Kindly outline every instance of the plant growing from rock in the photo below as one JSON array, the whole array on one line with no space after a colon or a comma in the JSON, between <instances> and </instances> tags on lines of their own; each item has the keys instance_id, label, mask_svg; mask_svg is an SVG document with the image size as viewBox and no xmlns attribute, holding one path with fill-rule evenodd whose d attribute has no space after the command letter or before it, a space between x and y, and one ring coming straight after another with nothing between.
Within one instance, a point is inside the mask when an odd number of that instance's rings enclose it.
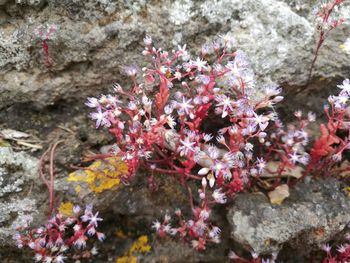
<instances>
[{"instance_id":1,"label":"plant growing from rock","mask_svg":"<svg viewBox=\"0 0 350 263\"><path fill-rule=\"evenodd\" d=\"M116 140L108 153L95 157L104 159L113 157L120 158L128 165L128 173L122 176L123 182L127 184L134 178L136 173L141 167L149 170L148 180L155 190L154 172L174 177L187 189L192 215L189 219L179 209L175 213L175 218L165 214L164 220L154 222L153 227L161 237L168 235L178 236L190 242L195 249L204 250L208 244L220 242L220 229L211 222L210 217L212 205L225 203L241 191L258 188L271 192L271 202L279 203L288 196L288 185L292 184L310 173L323 169L325 175L334 175L337 171L336 164L342 160L342 153L348 149L349 136L336 135L339 130L348 131L349 108L346 103L349 97L349 83L347 79L339 86L342 90L339 96L330 96L331 113L327 115L329 119L327 126L321 125L322 134L315 142L311 152L305 151L310 137L306 129L309 123L315 121L315 114L310 112L305 115L300 111L295 112L297 124L285 127L275 111L275 105L283 99L280 88L275 85L262 86L257 83L243 51L230 49L230 38L225 36L215 41L211 46L204 46L199 56L194 58L188 52L185 45L170 53L154 46L151 37L144 38L146 47L142 54L151 58L152 66L142 68L142 73L136 66L126 67L125 72L131 79L131 87L127 89L118 84L114 85L114 94L102 95L97 98L89 98L85 105L96 110L90 116L96 123L96 128L107 127ZM189 181L194 181L197 186L194 190L190 186Z\"/></svg>"},{"instance_id":2,"label":"plant growing from rock","mask_svg":"<svg viewBox=\"0 0 350 263\"><path fill-rule=\"evenodd\" d=\"M231 251L229 254L229 257L232 262L241 263L274 263L277 257L277 253L274 253L270 258L266 258L258 257L260 256L256 253L252 252L251 255L251 259L248 260L248 259L238 256L235 252Z\"/></svg>"},{"instance_id":3,"label":"plant growing from rock","mask_svg":"<svg viewBox=\"0 0 350 263\"><path fill-rule=\"evenodd\" d=\"M320 174L326 177L350 170L349 166L338 167L345 151L349 149L349 107L350 85L348 79L338 86L341 90L338 96L330 96L329 105L324 107L329 122L320 126L321 134L310 151L306 150L310 137L306 129L308 124L315 121L315 114L309 112L305 117L301 111L294 112L298 124L284 126L275 111L275 105L282 100L281 89L274 85L258 86L243 51L229 49L230 39L224 36L209 46L204 46L199 57L192 59L185 46L180 46L170 54L153 46L150 36L144 39L146 46L143 54L152 58L152 67L142 69L142 77L137 76L141 71L135 66L125 68L126 74L131 77L132 85L129 91L118 84L114 85L115 95L103 95L98 98L88 98L86 105L96 110L90 115L96 122L96 127L107 127L116 139L117 143L111 146L108 153L94 156L94 160L100 159L113 165L114 160L123 160L127 170L111 178L129 184L141 167L149 170L148 181L152 190L157 188L154 174L159 173L174 177L187 189L192 216L177 209L174 216L165 215L163 220L154 222L152 226L162 238L167 235L177 236L191 243L196 250L204 250L210 243L220 243L220 228L211 221L212 205L225 203L241 191L259 189L268 192L272 203L281 203L288 195L288 186L310 174ZM59 213L50 218L44 227L30 230L28 222L15 228L19 231L14 237L19 248L27 246L34 250L38 261L47 262L63 262L67 256L76 257L68 248L84 248L88 237L95 235L102 241L104 235L96 231L97 223L102 220L88 206L83 216L79 216L79 208L75 208L73 216L66 217ZM54 182L53 159L56 143L51 149L49 170L50 180L46 180L42 170L39 174L50 192L50 215L54 207ZM253 262L264 262L253 252ZM238 256L236 260L248 262ZM155 102L150 99L154 94ZM83 255L92 255L85 251Z\"/></svg>"},{"instance_id":4,"label":"plant growing from rock","mask_svg":"<svg viewBox=\"0 0 350 263\"><path fill-rule=\"evenodd\" d=\"M328 1L322 4L320 8L316 13L316 17L317 29L319 33L318 40L316 45L312 62L310 67L306 86L308 85L311 79L312 73L319 54L321 48L329 33L340 25L345 22L345 19L334 14L341 4L345 2L345 0L331 0L333 1Z\"/></svg>"},{"instance_id":5,"label":"plant growing from rock","mask_svg":"<svg viewBox=\"0 0 350 263\"><path fill-rule=\"evenodd\" d=\"M49 41L55 39L58 28L57 25L53 24L48 24L44 25L41 25L37 27L34 31L34 36L38 39L40 40L44 58L44 63L47 67L51 67L53 63L53 60L50 55L49 48Z\"/></svg>"},{"instance_id":6,"label":"plant growing from rock","mask_svg":"<svg viewBox=\"0 0 350 263\"><path fill-rule=\"evenodd\" d=\"M152 67L142 69L143 75L138 79L140 71L136 66L125 68L125 73L133 79L130 91L118 84L114 85L115 94L89 98L86 105L97 110L90 117L96 121L96 127L107 127L116 139L117 143L111 147L108 153L93 157L110 163L121 158L127 165L127 173L121 173L119 177L110 179L121 180L127 185L141 167L151 170L148 180L152 189L157 189L153 173L159 173L174 177L187 189L192 215L185 214L180 210L175 210L175 216L165 215L162 221L155 220L152 226L162 238L167 235L177 236L190 242L195 249L203 250L211 243L219 243L221 229L210 220L213 204L223 204L241 191L258 188L276 194L282 185L287 187L287 194L277 193L277 199L270 196L272 202L278 203L288 196L288 186L308 175L331 176L350 171L348 164L339 166L346 150L350 149L350 110L348 104L350 93L350 83L348 79L337 87L341 90L338 96L329 96L329 106L324 107L328 122L320 125L321 134L315 141L310 151L306 150L310 138L306 129L308 124L315 121L315 115L309 112L305 117L301 111L294 112L297 125L284 126L275 111L275 105L282 100L281 89L274 85L258 86L243 51L229 49L230 38L224 37L215 41L212 46L204 46L198 58L192 59L185 45L170 53L153 47L151 38L146 36L144 55L152 57ZM81 217L79 207L74 207L74 216L65 216L59 213L49 218L45 226L34 229L29 228L30 218L21 225L14 226L18 232L14 237L18 248L28 247L34 250L36 262L64 262L66 258L89 257L96 253L96 248L85 250L87 238L96 235L101 242L105 237L95 229L102 219L92 213L92 207L88 206ZM50 194L50 216L54 208L54 183L53 157L57 144L52 147L50 162L50 181L46 179L41 170L40 175ZM324 262L336 262L348 257L348 244L338 248L338 255L333 255L327 250L327 257ZM244 259L232 252L229 257L236 262L273 262L277 256L264 260L253 252L251 261ZM207 123L211 123L216 128L209 130ZM197 188L190 187L190 181L194 181ZM83 249L79 256L74 249ZM155 93L155 101L150 100Z\"/></svg>"},{"instance_id":7,"label":"plant growing from rock","mask_svg":"<svg viewBox=\"0 0 350 263\"><path fill-rule=\"evenodd\" d=\"M349 78L343 81L342 85L337 86L341 90L338 96L331 96L328 98L329 104L324 106L324 110L328 120L327 124L321 124L320 129L321 135L315 140L313 148L311 150L311 157L305 173L306 174L310 172L323 176L331 176L334 174L339 174L350 170L350 166L346 165L341 167L337 167L336 164L343 160L343 156L345 151L350 149L350 109L348 104L350 93L350 85Z\"/></svg>"},{"instance_id":8,"label":"plant growing from rock","mask_svg":"<svg viewBox=\"0 0 350 263\"><path fill-rule=\"evenodd\" d=\"M54 214L55 193L54 188L54 181L55 177L54 168L54 156L56 148L62 141L58 141L50 147L41 157L39 163L39 174L40 178L49 191L49 209L48 220L44 225L37 228L30 225L34 219L30 216L25 216L23 222L13 226L16 231L13 238L18 248L22 249L28 247L33 250L35 254L34 259L36 262L55 263L61 263L65 262L67 258L75 259L88 258L98 253L95 246L87 250L87 244L88 240L95 236L101 241L105 240L105 235L97 231L98 223L104 219L98 217L99 212L93 213L92 209L93 205L87 205L82 215L80 206L72 206L71 211L64 206L60 207L58 213ZM45 157L50 151L49 166L49 179L46 178L44 173L45 161Z\"/></svg>"},{"instance_id":9,"label":"plant growing from rock","mask_svg":"<svg viewBox=\"0 0 350 263\"><path fill-rule=\"evenodd\" d=\"M97 231L98 223L103 219L98 217L98 212L94 214L92 210L92 205L87 205L84 212L81 216L81 209L78 205L73 208L73 214L67 217L59 213L49 218L46 224L38 228L30 228L30 224L33 218L27 217L26 221L21 224L13 226L17 232L13 237L18 248L22 249L28 247L33 250L35 254L34 259L36 262L55 263L63 263L68 258L74 259L85 258L89 258L97 253L95 246L87 250L87 240L95 236L102 242L105 238L103 233Z\"/></svg>"}]
</instances>

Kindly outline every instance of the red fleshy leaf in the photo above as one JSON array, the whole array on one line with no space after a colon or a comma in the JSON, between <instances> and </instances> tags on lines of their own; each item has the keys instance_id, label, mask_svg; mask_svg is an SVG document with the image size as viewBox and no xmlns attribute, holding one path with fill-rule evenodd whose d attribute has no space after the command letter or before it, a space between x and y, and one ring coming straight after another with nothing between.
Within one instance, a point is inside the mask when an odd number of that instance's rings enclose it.
<instances>
[{"instance_id":1,"label":"red fleshy leaf","mask_svg":"<svg viewBox=\"0 0 350 263\"><path fill-rule=\"evenodd\" d=\"M164 107L166 104L169 98L169 89L167 86L167 80L163 78L161 78L160 81L160 86L159 93L156 94L156 103L157 111L158 115L161 115L164 111Z\"/></svg>"},{"instance_id":2,"label":"red fleshy leaf","mask_svg":"<svg viewBox=\"0 0 350 263\"><path fill-rule=\"evenodd\" d=\"M311 159L313 162L317 161L323 157L324 157L334 152L334 148L331 146L340 142L339 138L335 135L336 127L335 129L333 125L329 123L328 123L328 128L323 124L320 125L321 136L315 142L313 147L311 151Z\"/></svg>"}]
</instances>

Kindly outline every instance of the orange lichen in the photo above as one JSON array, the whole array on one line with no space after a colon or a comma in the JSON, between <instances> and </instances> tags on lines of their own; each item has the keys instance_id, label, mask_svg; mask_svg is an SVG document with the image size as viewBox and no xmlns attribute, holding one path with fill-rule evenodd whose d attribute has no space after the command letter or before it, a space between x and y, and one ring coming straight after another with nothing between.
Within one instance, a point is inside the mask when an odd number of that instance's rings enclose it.
<instances>
[{"instance_id":1,"label":"orange lichen","mask_svg":"<svg viewBox=\"0 0 350 263\"><path fill-rule=\"evenodd\" d=\"M100 160L96 161L84 170L75 171L69 175L67 180L70 182L80 182L85 183L90 191L96 193L100 193L106 190L111 189L119 185L121 181L120 177L128 173L128 168L126 163L122 162L120 158L116 157L111 157L104 160ZM78 194L82 189L82 185L79 184L75 189Z\"/></svg>"},{"instance_id":2,"label":"orange lichen","mask_svg":"<svg viewBox=\"0 0 350 263\"><path fill-rule=\"evenodd\" d=\"M127 237L127 235L121 230L117 230L115 234L117 238L122 239L128 238Z\"/></svg>"},{"instance_id":3,"label":"orange lichen","mask_svg":"<svg viewBox=\"0 0 350 263\"><path fill-rule=\"evenodd\" d=\"M142 235L131 245L129 249L125 254L125 255L121 257L116 260L116 263L136 263L137 261L137 254L143 254L148 253L151 249L151 247L148 242L148 238L146 235Z\"/></svg>"}]
</instances>

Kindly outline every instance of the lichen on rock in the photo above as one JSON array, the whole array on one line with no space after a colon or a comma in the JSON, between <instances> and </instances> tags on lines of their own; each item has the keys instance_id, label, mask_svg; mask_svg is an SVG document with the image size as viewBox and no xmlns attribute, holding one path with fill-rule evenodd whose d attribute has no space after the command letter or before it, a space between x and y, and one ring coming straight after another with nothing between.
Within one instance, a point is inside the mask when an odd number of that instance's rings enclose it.
<instances>
[{"instance_id":1,"label":"lichen on rock","mask_svg":"<svg viewBox=\"0 0 350 263\"><path fill-rule=\"evenodd\" d=\"M121 177L128 173L128 167L126 163L125 163L117 157L110 157L103 160L96 161L88 167L83 170L79 170L72 173L67 178L68 182L73 182L77 183L75 189L78 194L84 189L91 192L96 193L100 193L106 190L113 189L121 183Z\"/></svg>"},{"instance_id":2,"label":"lichen on rock","mask_svg":"<svg viewBox=\"0 0 350 263\"><path fill-rule=\"evenodd\" d=\"M30 194L33 188L33 184L38 171L38 160L30 156L24 152L15 152L9 147L0 147L0 243L8 243L10 239L9 238L13 233L12 225L20 222L28 215L33 216L38 214L37 202L41 199L33 198Z\"/></svg>"},{"instance_id":3,"label":"lichen on rock","mask_svg":"<svg viewBox=\"0 0 350 263\"><path fill-rule=\"evenodd\" d=\"M292 247L301 254L307 254L311 249L316 249L342 231L350 221L350 204L349 199L342 189L343 188L340 182L333 178L330 179L301 183L291 190L290 196L280 205L272 205L269 201L267 197L262 194L249 194L249 193L238 195L234 203L230 208L227 217L231 227L231 235L233 239L244 246L249 250L259 253L267 253L278 252L283 246L287 244Z\"/></svg>"}]
</instances>

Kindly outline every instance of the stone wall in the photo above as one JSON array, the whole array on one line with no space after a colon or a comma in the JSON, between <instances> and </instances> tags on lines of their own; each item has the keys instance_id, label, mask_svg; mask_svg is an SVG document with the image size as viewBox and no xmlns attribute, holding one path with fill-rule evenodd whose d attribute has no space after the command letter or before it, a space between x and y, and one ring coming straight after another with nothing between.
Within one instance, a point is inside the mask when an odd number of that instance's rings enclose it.
<instances>
[{"instance_id":1,"label":"stone wall","mask_svg":"<svg viewBox=\"0 0 350 263\"><path fill-rule=\"evenodd\" d=\"M196 1L192 0L170 1L159 1L65 0L1 0L0 8L0 109L16 103L30 103L40 107L52 104L58 101L81 101L89 94L97 94L115 81L122 82L121 67L133 63L142 63L142 39L147 34L152 36L159 46L170 49L186 42L191 50L198 51L201 46L218 36L228 33L236 38L235 45L248 53L255 70L261 80L271 80L281 84L302 85L306 81L315 41L315 30L313 10L317 1L311 5L295 0L278 1L274 0L220 0ZM331 78L349 76L349 55L345 54L339 47L350 34L350 29L346 24L331 33L323 48L313 76ZM47 42L52 65L48 67L44 62L44 53L40 39L36 35L34 30L47 25L56 25L58 29ZM345 4L342 13L349 17L349 4Z\"/></svg>"}]
</instances>

